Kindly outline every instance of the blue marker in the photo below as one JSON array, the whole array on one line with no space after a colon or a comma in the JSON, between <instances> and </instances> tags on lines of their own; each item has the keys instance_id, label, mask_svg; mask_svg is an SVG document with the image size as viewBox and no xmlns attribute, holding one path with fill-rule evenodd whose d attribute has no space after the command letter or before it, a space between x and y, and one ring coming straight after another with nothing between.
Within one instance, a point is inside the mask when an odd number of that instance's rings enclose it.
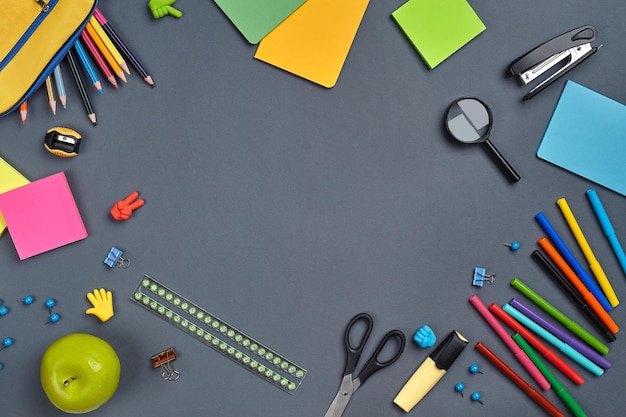
<instances>
[{"instance_id":1,"label":"blue marker","mask_svg":"<svg viewBox=\"0 0 626 417\"><path fill-rule=\"evenodd\" d=\"M614 229L602 204L595 190L593 189L587 190L587 195L604 233L608 240L625 274L626 274L626 256L615 233Z\"/></svg>"},{"instance_id":2,"label":"blue marker","mask_svg":"<svg viewBox=\"0 0 626 417\"><path fill-rule=\"evenodd\" d=\"M555 336L509 304L504 304L502 307L504 311L526 327L550 343L563 353L596 376L601 376L604 372L604 370L572 347Z\"/></svg>"},{"instance_id":3,"label":"blue marker","mask_svg":"<svg viewBox=\"0 0 626 417\"><path fill-rule=\"evenodd\" d=\"M556 231L542 212L540 212L534 217L557 248L572 269L584 284L606 311L611 311L613 308L604 294L584 268L579 263L565 244Z\"/></svg>"}]
</instances>

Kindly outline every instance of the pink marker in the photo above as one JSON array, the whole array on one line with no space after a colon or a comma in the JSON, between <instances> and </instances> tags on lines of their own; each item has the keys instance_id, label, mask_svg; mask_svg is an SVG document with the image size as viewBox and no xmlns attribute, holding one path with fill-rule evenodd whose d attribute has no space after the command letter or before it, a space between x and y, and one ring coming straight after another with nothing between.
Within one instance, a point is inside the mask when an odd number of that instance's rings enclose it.
<instances>
[{"instance_id":1,"label":"pink marker","mask_svg":"<svg viewBox=\"0 0 626 417\"><path fill-rule=\"evenodd\" d=\"M551 386L544 376L532 362L526 354L515 342L485 305L475 293L469 299L470 302L504 342L518 360L543 390L549 390Z\"/></svg>"}]
</instances>

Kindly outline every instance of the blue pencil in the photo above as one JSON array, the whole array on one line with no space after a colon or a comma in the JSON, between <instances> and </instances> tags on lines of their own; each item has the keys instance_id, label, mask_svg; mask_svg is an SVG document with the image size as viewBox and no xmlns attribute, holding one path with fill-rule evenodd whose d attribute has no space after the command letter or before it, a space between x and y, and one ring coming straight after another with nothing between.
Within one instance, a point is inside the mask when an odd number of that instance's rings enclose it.
<instances>
[{"instance_id":1,"label":"blue pencil","mask_svg":"<svg viewBox=\"0 0 626 417\"><path fill-rule=\"evenodd\" d=\"M101 83L89 58L81 42L77 39L74 46L81 62L93 84L100 94L103 94Z\"/></svg>"},{"instance_id":2,"label":"blue pencil","mask_svg":"<svg viewBox=\"0 0 626 417\"><path fill-rule=\"evenodd\" d=\"M64 84L64 82L61 71L60 64L55 67L53 74L56 86L57 86L57 90L59 98L63 107L66 108L66 94Z\"/></svg>"},{"instance_id":3,"label":"blue pencil","mask_svg":"<svg viewBox=\"0 0 626 417\"><path fill-rule=\"evenodd\" d=\"M546 217L541 211L534 217L543 229L572 269L605 310L610 312L613 308L604 294L588 273L575 258Z\"/></svg>"}]
</instances>

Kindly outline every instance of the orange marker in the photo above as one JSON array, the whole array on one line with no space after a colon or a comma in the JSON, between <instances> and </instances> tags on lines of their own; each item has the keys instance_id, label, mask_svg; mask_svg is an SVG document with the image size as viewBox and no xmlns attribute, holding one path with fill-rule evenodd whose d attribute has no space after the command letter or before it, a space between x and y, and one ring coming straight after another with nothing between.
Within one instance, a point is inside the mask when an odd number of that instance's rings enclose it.
<instances>
[{"instance_id":1,"label":"orange marker","mask_svg":"<svg viewBox=\"0 0 626 417\"><path fill-rule=\"evenodd\" d=\"M19 108L20 113L21 121L24 126L26 123L27 114L28 110L28 105L26 100L24 100L20 105L20 110Z\"/></svg>"},{"instance_id":2,"label":"orange marker","mask_svg":"<svg viewBox=\"0 0 626 417\"><path fill-rule=\"evenodd\" d=\"M596 314L609 330L615 334L619 331L619 327L617 325L593 295L582 282L556 250L544 236L538 240L538 243L573 285Z\"/></svg>"}]
</instances>

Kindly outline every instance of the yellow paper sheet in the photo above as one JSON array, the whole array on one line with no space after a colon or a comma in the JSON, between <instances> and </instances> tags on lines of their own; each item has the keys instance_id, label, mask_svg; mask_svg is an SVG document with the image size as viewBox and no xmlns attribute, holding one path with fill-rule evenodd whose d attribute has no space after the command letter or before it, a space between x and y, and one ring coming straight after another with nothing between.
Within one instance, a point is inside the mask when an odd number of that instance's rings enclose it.
<instances>
[{"instance_id":1,"label":"yellow paper sheet","mask_svg":"<svg viewBox=\"0 0 626 417\"><path fill-rule=\"evenodd\" d=\"M370 0L308 0L272 31L260 42L254 57L289 72L328 88L335 85L359 26L368 4Z\"/></svg>"},{"instance_id":2,"label":"yellow paper sheet","mask_svg":"<svg viewBox=\"0 0 626 417\"><path fill-rule=\"evenodd\" d=\"M0 157L0 194L11 190L27 184L30 182L22 175L4 160ZM2 236L6 229L6 224L1 212L0 215L0 236Z\"/></svg>"}]
</instances>

